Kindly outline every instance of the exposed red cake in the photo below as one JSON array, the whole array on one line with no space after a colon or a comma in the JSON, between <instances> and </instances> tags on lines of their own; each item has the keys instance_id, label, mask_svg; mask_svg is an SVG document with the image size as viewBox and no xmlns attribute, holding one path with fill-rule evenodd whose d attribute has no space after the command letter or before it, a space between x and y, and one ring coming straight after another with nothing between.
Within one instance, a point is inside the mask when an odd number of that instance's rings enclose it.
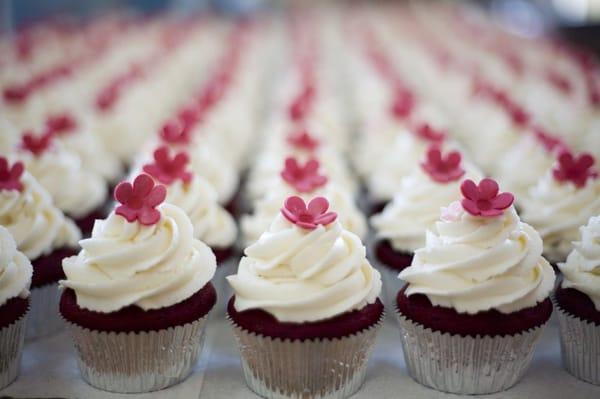
<instances>
[{"instance_id":1,"label":"exposed red cake","mask_svg":"<svg viewBox=\"0 0 600 399\"><path fill-rule=\"evenodd\" d=\"M399 272L406 268L410 266L412 262L414 254L409 252L398 251L393 248L389 240L380 240L376 245L375 250L375 254L379 262L380 262L386 266Z\"/></svg>"},{"instance_id":2,"label":"exposed red cake","mask_svg":"<svg viewBox=\"0 0 600 399\"><path fill-rule=\"evenodd\" d=\"M234 252L234 250L233 246L229 246L231 247L221 248L211 248L216 258L217 266L219 266L228 259L233 256Z\"/></svg>"},{"instance_id":3,"label":"exposed red cake","mask_svg":"<svg viewBox=\"0 0 600 399\"><path fill-rule=\"evenodd\" d=\"M405 294L406 286L399 291L397 298L397 307L401 314L412 321L436 331L464 336L473 336L482 335L497 336L514 335L542 325L550 318L552 311L552 304L549 298L535 306L505 315L496 310L481 312L473 315L457 312L451 308L433 306L425 295L417 294L407 297Z\"/></svg>"},{"instance_id":4,"label":"exposed red cake","mask_svg":"<svg viewBox=\"0 0 600 399\"><path fill-rule=\"evenodd\" d=\"M235 297L232 297L228 304L228 315L235 324L244 329L267 337L295 340L338 338L345 337L374 326L382 316L384 309L383 305L378 298L373 304L367 305L361 309L350 312L322 321L301 323L279 322L272 314L260 309L254 309L241 312L236 311L234 305Z\"/></svg>"},{"instance_id":5,"label":"exposed red cake","mask_svg":"<svg viewBox=\"0 0 600 399\"><path fill-rule=\"evenodd\" d=\"M37 288L49 284L57 282L65 277L62 266L62 260L67 257L78 254L76 250L72 248L60 248L47 255L42 256L32 261L33 270L33 274L31 288Z\"/></svg>"},{"instance_id":6,"label":"exposed red cake","mask_svg":"<svg viewBox=\"0 0 600 399\"><path fill-rule=\"evenodd\" d=\"M594 304L587 295L577 290L570 288L566 288L559 287L556 291L556 299L560 308L569 314L600 326L600 311L596 310Z\"/></svg>"},{"instance_id":7,"label":"exposed red cake","mask_svg":"<svg viewBox=\"0 0 600 399\"><path fill-rule=\"evenodd\" d=\"M387 204L389 202L385 201L377 201L375 202L371 202L367 207L367 214L368 216L372 216L378 213L381 213Z\"/></svg>"},{"instance_id":8,"label":"exposed red cake","mask_svg":"<svg viewBox=\"0 0 600 399\"><path fill-rule=\"evenodd\" d=\"M96 219L104 219L107 214L104 206L103 206L78 219L74 220L74 221L81 231L83 237L89 237L93 228Z\"/></svg>"},{"instance_id":9,"label":"exposed red cake","mask_svg":"<svg viewBox=\"0 0 600 399\"><path fill-rule=\"evenodd\" d=\"M8 300L4 305L0 306L0 329L8 326L17 320L26 313L29 307L29 298L24 299L19 297L15 297Z\"/></svg>"},{"instance_id":10,"label":"exposed red cake","mask_svg":"<svg viewBox=\"0 0 600 399\"><path fill-rule=\"evenodd\" d=\"M217 298L215 289L211 283L207 283L204 287L195 294L184 301L165 308L145 311L137 306L132 305L112 313L101 313L81 308L77 305L75 291L66 288L61 297L60 306L60 314L68 321L82 327L97 331L118 332L131 332L154 331L182 325L196 321L206 315L216 303Z\"/></svg>"}]
</instances>

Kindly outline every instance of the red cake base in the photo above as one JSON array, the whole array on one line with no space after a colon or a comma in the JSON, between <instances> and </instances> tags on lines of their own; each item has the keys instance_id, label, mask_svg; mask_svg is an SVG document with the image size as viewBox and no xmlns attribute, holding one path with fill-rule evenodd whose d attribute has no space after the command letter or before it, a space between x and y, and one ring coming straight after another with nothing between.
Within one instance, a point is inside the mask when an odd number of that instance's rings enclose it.
<instances>
[{"instance_id":1,"label":"red cake base","mask_svg":"<svg viewBox=\"0 0 600 399\"><path fill-rule=\"evenodd\" d=\"M216 291L211 283L207 283L202 289L186 300L169 307L146 311L136 306L132 305L112 313L100 313L81 308L77 305L75 291L66 288L61 297L60 306L60 312L66 320L81 327L96 331L119 332L131 332L154 331L182 325L196 321L206 315L216 303Z\"/></svg>"},{"instance_id":2,"label":"red cake base","mask_svg":"<svg viewBox=\"0 0 600 399\"><path fill-rule=\"evenodd\" d=\"M4 305L0 306L0 329L8 326L17 320L24 315L27 311L29 307L29 298L22 298L16 297L8 300Z\"/></svg>"},{"instance_id":3,"label":"red cake base","mask_svg":"<svg viewBox=\"0 0 600 399\"><path fill-rule=\"evenodd\" d=\"M96 219L104 219L107 215L106 208L103 206L82 217L74 220L74 221L81 231L83 237L89 237L93 228Z\"/></svg>"},{"instance_id":4,"label":"red cake base","mask_svg":"<svg viewBox=\"0 0 600 399\"><path fill-rule=\"evenodd\" d=\"M457 312L451 308L433 306L425 295L417 294L407 297L405 294L406 286L397 295L397 306L402 315L413 321L433 330L456 335L467 336L487 335L494 336L514 335L542 325L550 318L552 311L552 304L549 298L535 306L509 314L504 314L494 310L482 312L473 315Z\"/></svg>"},{"instance_id":5,"label":"red cake base","mask_svg":"<svg viewBox=\"0 0 600 399\"><path fill-rule=\"evenodd\" d=\"M379 262L380 262L386 266L399 272L406 268L410 266L412 262L414 254L413 253L405 252L398 251L393 248L389 240L382 240L377 243L375 249L375 254Z\"/></svg>"},{"instance_id":6,"label":"red cake base","mask_svg":"<svg viewBox=\"0 0 600 399\"><path fill-rule=\"evenodd\" d=\"M571 315L595 324L600 326L600 311L596 310L594 304L587 295L577 290L570 288L566 288L559 287L556 291L556 300L559 307L567 313Z\"/></svg>"},{"instance_id":7,"label":"red cake base","mask_svg":"<svg viewBox=\"0 0 600 399\"><path fill-rule=\"evenodd\" d=\"M235 296L229 300L227 311L229 316L233 322L243 329L268 337L295 340L338 338L345 337L369 328L375 325L382 316L384 308L379 299L361 309L350 312L323 321L300 323L280 322L272 315L262 309L255 309L237 312L234 306Z\"/></svg>"},{"instance_id":8,"label":"red cake base","mask_svg":"<svg viewBox=\"0 0 600 399\"><path fill-rule=\"evenodd\" d=\"M57 282L65 277L62 266L62 259L78 254L76 250L71 248L60 248L47 255L44 255L32 261L33 273L31 288L37 288L49 284Z\"/></svg>"},{"instance_id":9,"label":"red cake base","mask_svg":"<svg viewBox=\"0 0 600 399\"><path fill-rule=\"evenodd\" d=\"M217 266L221 265L224 262L233 256L234 252L234 248L232 247L229 247L225 248L211 248L216 258Z\"/></svg>"},{"instance_id":10,"label":"red cake base","mask_svg":"<svg viewBox=\"0 0 600 399\"><path fill-rule=\"evenodd\" d=\"M367 208L367 212L368 216L372 216L378 213L381 213L387 204L389 202L385 201L371 201L368 206Z\"/></svg>"}]
</instances>

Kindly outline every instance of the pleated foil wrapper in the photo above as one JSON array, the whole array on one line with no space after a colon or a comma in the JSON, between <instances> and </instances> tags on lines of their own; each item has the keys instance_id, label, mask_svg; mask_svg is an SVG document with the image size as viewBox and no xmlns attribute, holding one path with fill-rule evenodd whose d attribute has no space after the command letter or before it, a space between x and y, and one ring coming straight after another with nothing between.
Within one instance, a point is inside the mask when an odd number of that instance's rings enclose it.
<instances>
[{"instance_id":1,"label":"pleated foil wrapper","mask_svg":"<svg viewBox=\"0 0 600 399\"><path fill-rule=\"evenodd\" d=\"M26 340L30 341L47 336L55 334L64 329L64 323L59 313L59 305L61 293L58 287L58 283L54 283L30 289L30 310L27 323L26 332Z\"/></svg>"},{"instance_id":2,"label":"pleated foil wrapper","mask_svg":"<svg viewBox=\"0 0 600 399\"><path fill-rule=\"evenodd\" d=\"M83 379L89 384L101 390L122 393L142 393L160 390L179 383L188 377L196 363L204 342L204 331L208 315L195 322L157 331L134 333L119 333L94 331L66 322L73 339L78 356L77 362Z\"/></svg>"},{"instance_id":3,"label":"pleated foil wrapper","mask_svg":"<svg viewBox=\"0 0 600 399\"><path fill-rule=\"evenodd\" d=\"M27 313L14 322L0 330L0 389L2 389L10 384L17 378L20 367L26 329L26 325Z\"/></svg>"},{"instance_id":4,"label":"pleated foil wrapper","mask_svg":"<svg viewBox=\"0 0 600 399\"><path fill-rule=\"evenodd\" d=\"M259 396L270 399L340 399L349 397L357 391L364 382L368 360L373 348L377 333L383 322L384 314L379 321L371 327L355 334L336 339L285 340L267 337L250 332L240 327L230 319L239 348L243 373L248 387Z\"/></svg>"},{"instance_id":5,"label":"pleated foil wrapper","mask_svg":"<svg viewBox=\"0 0 600 399\"><path fill-rule=\"evenodd\" d=\"M561 353L563 364L567 371L574 376L579 379L595 385L600 385L600 326L571 315L561 308L557 301L554 300L556 312L559 324Z\"/></svg>"},{"instance_id":6,"label":"pleated foil wrapper","mask_svg":"<svg viewBox=\"0 0 600 399\"><path fill-rule=\"evenodd\" d=\"M410 376L419 383L439 391L457 394L487 394L507 390L518 382L524 375L532 359L535 345L546 324L516 335L491 337L487 336L467 337L434 331L408 319L398 312L397 314L401 332L401 339L405 360Z\"/></svg>"}]
</instances>

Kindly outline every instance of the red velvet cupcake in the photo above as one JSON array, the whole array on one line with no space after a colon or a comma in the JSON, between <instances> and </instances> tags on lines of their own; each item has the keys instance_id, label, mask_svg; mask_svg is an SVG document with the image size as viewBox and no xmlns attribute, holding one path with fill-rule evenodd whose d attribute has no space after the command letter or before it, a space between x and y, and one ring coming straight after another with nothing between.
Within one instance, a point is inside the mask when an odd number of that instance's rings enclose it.
<instances>
[{"instance_id":1,"label":"red velvet cupcake","mask_svg":"<svg viewBox=\"0 0 600 399\"><path fill-rule=\"evenodd\" d=\"M17 378L20 366L21 356L25 334L25 316L29 307L29 289L33 270L30 262L26 256L17 250L17 246L9 231L0 225L0 353L0 389L4 388Z\"/></svg>"},{"instance_id":2,"label":"red velvet cupcake","mask_svg":"<svg viewBox=\"0 0 600 399\"><path fill-rule=\"evenodd\" d=\"M522 378L531 360L535 344L552 313L552 304L548 297L554 286L554 270L542 256L543 246L540 236L532 227L521 222L512 205L513 197L511 193L499 193L497 182L484 178L477 186L472 180L465 180L461 186L463 199L442 210L441 218L427 236L425 246L417 250L411 266L400 273L399 277L409 283L398 293L396 305L402 331L401 336L405 358L410 374L417 382L441 391L462 394L485 394L508 389ZM460 365L460 375L455 370L456 364Z\"/></svg>"},{"instance_id":3,"label":"red velvet cupcake","mask_svg":"<svg viewBox=\"0 0 600 399\"><path fill-rule=\"evenodd\" d=\"M207 245L193 237L193 225L183 210L171 204L160 204L166 197L165 186L156 185L151 177L143 174L137 177L132 184L125 182L115 188L115 199L120 203L107 219L96 223L91 238L80 241L82 249L78 255L64 260L63 266L66 277L61 283L64 289L59 310L67 322L80 358L78 362L82 376L88 383L100 389L117 392L147 392L161 389L180 382L189 375L201 349L203 333L208 314L216 302L216 293L210 281L216 269L215 256ZM99 356L98 347L106 349Z\"/></svg>"},{"instance_id":4,"label":"red velvet cupcake","mask_svg":"<svg viewBox=\"0 0 600 399\"><path fill-rule=\"evenodd\" d=\"M358 390L364 379L367 361L383 316L383 306L378 298L381 288L380 274L366 260L366 251L358 236L344 229L336 219L338 215L328 211L328 201L322 197L315 198L307 204L299 197L290 197L266 233L245 251L246 256L241 260L237 274L227 277L235 293L228 306L228 315L240 348L243 369L248 387L261 396L271 398L311 396L324 396L346 397Z\"/></svg>"},{"instance_id":5,"label":"red velvet cupcake","mask_svg":"<svg viewBox=\"0 0 600 399\"><path fill-rule=\"evenodd\" d=\"M563 280L555 294L555 300L560 328L562 360L565 367L569 373L582 380L600 386L600 216L591 217L587 225L580 227L580 240L573 243L573 250L568 256L566 262L557 264L563 274Z\"/></svg>"}]
</instances>

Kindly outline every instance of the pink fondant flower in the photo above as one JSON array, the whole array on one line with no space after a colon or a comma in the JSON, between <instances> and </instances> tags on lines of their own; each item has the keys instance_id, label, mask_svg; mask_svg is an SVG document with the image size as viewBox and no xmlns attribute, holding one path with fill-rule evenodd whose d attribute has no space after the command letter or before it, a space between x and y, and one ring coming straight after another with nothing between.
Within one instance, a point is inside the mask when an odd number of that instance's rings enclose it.
<instances>
[{"instance_id":1,"label":"pink fondant flower","mask_svg":"<svg viewBox=\"0 0 600 399\"><path fill-rule=\"evenodd\" d=\"M179 178L181 180L185 183L189 183L192 178L192 173L186 170L189 159L188 153L182 152L175 154L171 159L169 152L170 152L168 147L163 145L153 152L154 162L143 166L143 170L161 183L169 185Z\"/></svg>"},{"instance_id":2,"label":"pink fondant flower","mask_svg":"<svg viewBox=\"0 0 600 399\"><path fill-rule=\"evenodd\" d=\"M585 186L588 179L594 179L598 177L598 172L593 167L595 163L594 157L588 153L583 153L577 157L567 150L562 150L558 156L558 161L552 171L555 179L560 182L564 182L571 181L576 187L581 188Z\"/></svg>"},{"instance_id":3,"label":"pink fondant flower","mask_svg":"<svg viewBox=\"0 0 600 399\"><path fill-rule=\"evenodd\" d=\"M311 192L327 183L327 176L319 175L318 171L320 166L318 161L314 159L308 160L305 165L301 166L295 158L290 157L285 160L285 165L283 170L281 173L281 177L298 192L305 193Z\"/></svg>"},{"instance_id":4,"label":"pink fondant flower","mask_svg":"<svg viewBox=\"0 0 600 399\"><path fill-rule=\"evenodd\" d=\"M415 105L415 99L413 94L411 91L404 89L397 89L392 105L391 110L393 116L398 119L405 119L409 117L413 110Z\"/></svg>"},{"instance_id":5,"label":"pink fondant flower","mask_svg":"<svg viewBox=\"0 0 600 399\"><path fill-rule=\"evenodd\" d=\"M423 140L434 143L439 143L445 140L446 136L445 132L433 128L428 122L424 122L417 125L414 131L417 136Z\"/></svg>"},{"instance_id":6,"label":"pink fondant flower","mask_svg":"<svg viewBox=\"0 0 600 399\"><path fill-rule=\"evenodd\" d=\"M72 115L65 113L49 116L46 121L46 125L47 131L51 133L60 135L72 132L76 127L76 122Z\"/></svg>"},{"instance_id":7,"label":"pink fondant flower","mask_svg":"<svg viewBox=\"0 0 600 399\"><path fill-rule=\"evenodd\" d=\"M514 200L513 194L506 192L499 194L499 186L495 180L488 178L483 178L477 186L472 180L468 179L463 182L461 186L461 191L464 197L461 202L464 209L469 213L476 216L492 217L502 215L504 210L510 207Z\"/></svg>"},{"instance_id":8,"label":"pink fondant flower","mask_svg":"<svg viewBox=\"0 0 600 399\"><path fill-rule=\"evenodd\" d=\"M317 197L311 200L307 206L303 199L297 196L293 196L288 198L287 198L281 211L283 215L287 220L303 229L311 230L315 229L318 225L327 225L335 221L337 217L336 212L327 212L329 207L329 203L327 199L323 197Z\"/></svg>"},{"instance_id":9,"label":"pink fondant flower","mask_svg":"<svg viewBox=\"0 0 600 399\"><path fill-rule=\"evenodd\" d=\"M319 140L313 137L305 130L300 131L295 133L288 136L287 141L289 144L299 149L302 149L308 151L313 151L320 145Z\"/></svg>"},{"instance_id":10,"label":"pink fondant flower","mask_svg":"<svg viewBox=\"0 0 600 399\"><path fill-rule=\"evenodd\" d=\"M461 155L459 152L455 151L450 152L444 157L439 147L432 145L427 151L425 161L421 163L421 166L426 173L435 181L441 183L446 183L457 180L465 174L464 170L461 166Z\"/></svg>"},{"instance_id":11,"label":"pink fondant flower","mask_svg":"<svg viewBox=\"0 0 600 399\"><path fill-rule=\"evenodd\" d=\"M15 190L19 192L23 190L23 186L20 180L22 175L24 171L24 167L23 163L19 161L15 162L11 167L6 157L0 157L0 190Z\"/></svg>"},{"instance_id":12,"label":"pink fondant flower","mask_svg":"<svg viewBox=\"0 0 600 399\"><path fill-rule=\"evenodd\" d=\"M166 188L162 185L155 185L154 180L149 176L145 174L140 174L135 179L133 185L128 182L122 182L115 188L114 197L121 205L116 208L115 213L123 217L129 222L139 221L142 225L151 225L155 224L159 221L161 216L159 211L155 208L165 200L166 194Z\"/></svg>"},{"instance_id":13,"label":"pink fondant flower","mask_svg":"<svg viewBox=\"0 0 600 399\"><path fill-rule=\"evenodd\" d=\"M21 148L25 150L30 152L36 156L39 156L49 149L52 142L53 134L49 132L36 136L32 131L28 131L23 134L21 141Z\"/></svg>"},{"instance_id":14,"label":"pink fondant flower","mask_svg":"<svg viewBox=\"0 0 600 399\"><path fill-rule=\"evenodd\" d=\"M160 134L161 139L165 142L171 144L189 144L191 138L189 131L186 127L183 122L178 119L171 119L164 124L161 129Z\"/></svg>"}]
</instances>

